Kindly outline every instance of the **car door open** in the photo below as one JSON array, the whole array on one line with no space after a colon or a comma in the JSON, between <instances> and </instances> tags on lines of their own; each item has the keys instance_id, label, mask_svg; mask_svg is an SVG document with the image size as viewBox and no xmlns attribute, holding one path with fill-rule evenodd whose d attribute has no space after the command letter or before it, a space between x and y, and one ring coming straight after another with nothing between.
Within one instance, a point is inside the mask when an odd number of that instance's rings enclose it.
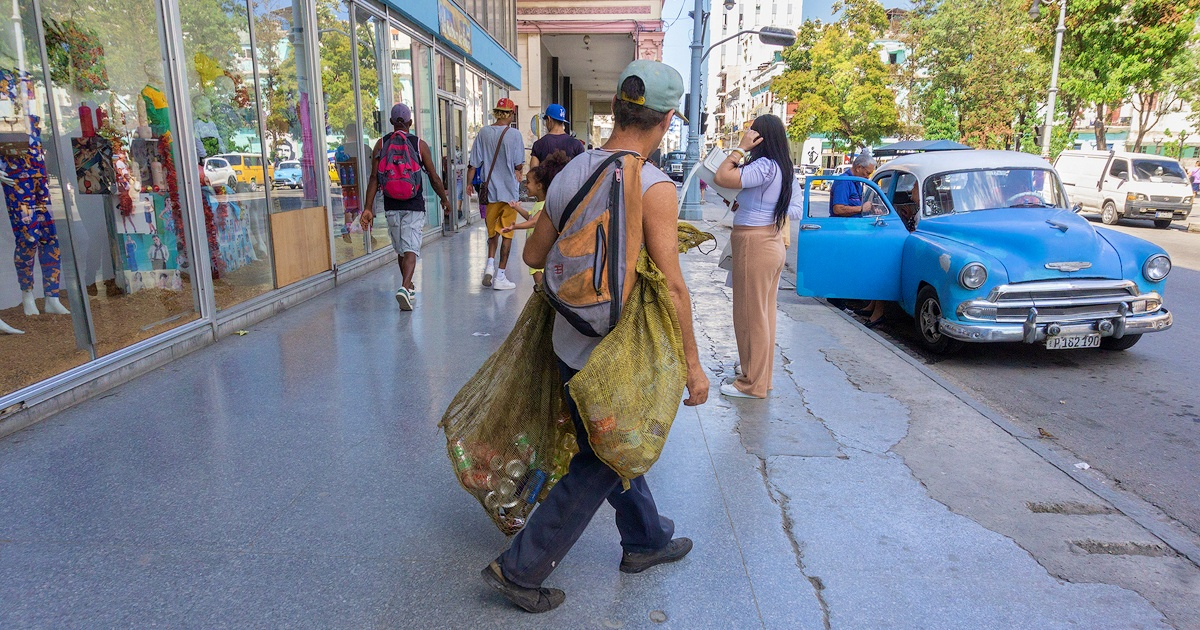
<instances>
[{"instance_id":1,"label":"car door open","mask_svg":"<svg viewBox=\"0 0 1200 630\"><path fill-rule=\"evenodd\" d=\"M810 176L804 181L804 215L798 228L797 294L814 297L898 301L900 297L900 266L902 249L909 232L878 186L869 180L856 177ZM864 207L871 206L868 214L847 217L831 216L830 205L824 194L813 197L813 183L821 181L832 187L836 181L854 182L861 187Z\"/></svg>"}]
</instances>

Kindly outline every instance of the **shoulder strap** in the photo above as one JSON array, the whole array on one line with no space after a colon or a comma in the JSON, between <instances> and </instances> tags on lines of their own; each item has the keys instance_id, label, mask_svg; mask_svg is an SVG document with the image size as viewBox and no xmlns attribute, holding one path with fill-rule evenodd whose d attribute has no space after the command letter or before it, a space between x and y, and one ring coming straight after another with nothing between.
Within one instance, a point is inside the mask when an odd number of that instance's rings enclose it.
<instances>
[{"instance_id":1,"label":"shoulder strap","mask_svg":"<svg viewBox=\"0 0 1200 630\"><path fill-rule=\"evenodd\" d=\"M503 141L505 136L511 127L506 125L497 142L497 146L484 185L485 188L490 187L490 181L500 152L503 147Z\"/></svg>"},{"instance_id":2,"label":"shoulder strap","mask_svg":"<svg viewBox=\"0 0 1200 630\"><path fill-rule=\"evenodd\" d=\"M618 151L603 161L591 174L584 184L577 192L567 205L558 223L557 231L561 234L571 216L594 186L608 166L628 155L638 155L633 151Z\"/></svg>"}]
</instances>

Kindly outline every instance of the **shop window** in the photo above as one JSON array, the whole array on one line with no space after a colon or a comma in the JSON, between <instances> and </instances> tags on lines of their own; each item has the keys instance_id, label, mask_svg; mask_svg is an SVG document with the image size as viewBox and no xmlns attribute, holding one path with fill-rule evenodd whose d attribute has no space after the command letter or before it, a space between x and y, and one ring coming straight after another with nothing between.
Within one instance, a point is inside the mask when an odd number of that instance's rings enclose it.
<instances>
[{"instance_id":1,"label":"shop window","mask_svg":"<svg viewBox=\"0 0 1200 630\"><path fill-rule=\"evenodd\" d=\"M69 227L80 286L85 287L91 320L85 328L97 355L105 355L198 318L195 289L197 264L187 238L191 212L185 208L180 171L182 151L175 138L180 121L169 79L159 3L155 0L124 0L119 3L96 3L89 0L44 0L40 3L49 69L51 97L44 101L55 108L56 129L44 131L62 151L57 155L59 173L72 174L55 192L73 212ZM199 216L211 247L213 269L219 268L216 225ZM28 18L26 28L37 22Z\"/></svg>"},{"instance_id":2,"label":"shop window","mask_svg":"<svg viewBox=\"0 0 1200 630\"><path fill-rule=\"evenodd\" d=\"M411 132L427 142L431 149L431 153L435 151L437 137L432 118L432 104L427 102L431 92L426 83L430 79L428 61L429 48L412 39L407 33L393 27L391 41L393 102L408 104L414 113L414 124ZM434 227L440 224L441 212L429 212L428 209L439 208L439 202L427 177L422 174L423 182L422 191L427 209L426 218L426 227Z\"/></svg>"},{"instance_id":3,"label":"shop window","mask_svg":"<svg viewBox=\"0 0 1200 630\"><path fill-rule=\"evenodd\" d=\"M0 168L11 230L0 230L0 345L7 360L0 366L0 397L93 359L90 336L77 283L72 246L72 226L63 202L61 172L74 177L74 169L63 170L48 113L47 83L39 53L40 45L32 2L23 1L17 6L21 20L0 31ZM87 60L77 59L80 71L88 68ZM103 214L98 227L106 237Z\"/></svg>"},{"instance_id":4,"label":"shop window","mask_svg":"<svg viewBox=\"0 0 1200 630\"><path fill-rule=\"evenodd\" d=\"M320 60L325 107L324 115L327 144L330 148L328 157L333 185L330 194L334 225L335 261L340 264L367 254L369 235L364 232L359 222L361 211L360 198L366 183L362 179L359 156L362 152L363 137L358 121L354 88L354 61L350 34L352 30L347 2L321 3L318 8L318 30L320 42Z\"/></svg>"},{"instance_id":5,"label":"shop window","mask_svg":"<svg viewBox=\"0 0 1200 630\"><path fill-rule=\"evenodd\" d=\"M355 11L355 21L358 67L360 108L362 115L362 187L365 191L372 164L371 156L373 149L385 133L390 133L392 129L389 119L391 103L386 103L385 80L386 65L385 40L388 28L385 20L360 8ZM377 193L374 200L373 212L377 218L372 222L368 246L371 251L389 247L389 238L381 193Z\"/></svg>"},{"instance_id":6,"label":"shop window","mask_svg":"<svg viewBox=\"0 0 1200 630\"><path fill-rule=\"evenodd\" d=\"M252 62L245 54L251 40L249 9L244 2L214 3L209 0L180 0L184 55L188 76L188 95L192 104L192 131L197 140L196 152L201 164L197 200L205 222L216 235L209 239L215 302L218 309L228 308L275 288L271 241L269 232L267 191L275 177L274 163L264 167L262 139L259 130L259 100L255 89Z\"/></svg>"}]
</instances>

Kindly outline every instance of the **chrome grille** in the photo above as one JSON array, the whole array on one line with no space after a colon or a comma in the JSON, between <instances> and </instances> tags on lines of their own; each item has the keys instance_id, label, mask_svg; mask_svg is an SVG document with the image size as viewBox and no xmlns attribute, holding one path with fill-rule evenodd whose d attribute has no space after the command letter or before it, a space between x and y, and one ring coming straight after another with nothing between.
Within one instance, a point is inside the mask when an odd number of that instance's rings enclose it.
<instances>
[{"instance_id":1,"label":"chrome grille","mask_svg":"<svg viewBox=\"0 0 1200 630\"><path fill-rule=\"evenodd\" d=\"M1139 293L1136 284L1130 281L1092 280L1059 281L1055 280L1004 285L993 290L986 301L996 306L996 321L1017 323L1025 321L1031 308L1036 308L1039 322L1063 322L1114 317L1118 315L1121 306L1138 297Z\"/></svg>"}]
</instances>

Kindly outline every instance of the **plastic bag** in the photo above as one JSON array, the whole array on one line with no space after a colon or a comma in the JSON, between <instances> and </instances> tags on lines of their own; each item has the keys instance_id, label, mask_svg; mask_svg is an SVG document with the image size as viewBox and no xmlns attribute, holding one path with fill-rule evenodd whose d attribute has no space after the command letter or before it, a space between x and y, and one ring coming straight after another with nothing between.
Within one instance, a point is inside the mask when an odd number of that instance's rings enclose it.
<instances>
[{"instance_id":1,"label":"plastic bag","mask_svg":"<svg viewBox=\"0 0 1200 630\"><path fill-rule=\"evenodd\" d=\"M637 264L638 278L615 328L601 340L582 370L569 381L567 389L578 408L591 445L598 457L621 477L626 489L629 481L644 474L658 460L684 393L687 370L678 318L664 277L643 249Z\"/></svg>"},{"instance_id":2,"label":"plastic bag","mask_svg":"<svg viewBox=\"0 0 1200 630\"><path fill-rule=\"evenodd\" d=\"M570 459L578 450L552 346L552 334L555 312L541 292L535 292L527 303L508 337L454 397L438 426L445 431L449 457L461 486L479 501L498 528L508 536L522 529L529 514L567 470Z\"/></svg>"},{"instance_id":3,"label":"plastic bag","mask_svg":"<svg viewBox=\"0 0 1200 630\"><path fill-rule=\"evenodd\" d=\"M708 232L701 231L690 223L679 221L677 226L678 249L680 254L687 253L691 248L696 248L703 254L709 254L716 249L716 240L714 235ZM713 241L712 249L706 253L701 246L701 245L709 240Z\"/></svg>"}]
</instances>

